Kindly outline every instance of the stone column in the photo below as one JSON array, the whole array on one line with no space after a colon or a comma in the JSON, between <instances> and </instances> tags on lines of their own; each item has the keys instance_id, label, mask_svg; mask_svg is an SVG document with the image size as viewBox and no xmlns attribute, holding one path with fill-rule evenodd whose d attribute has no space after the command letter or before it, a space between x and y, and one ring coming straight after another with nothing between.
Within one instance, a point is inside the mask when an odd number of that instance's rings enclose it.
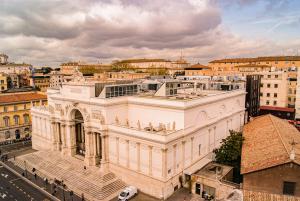
<instances>
[{"instance_id":1,"label":"stone column","mask_svg":"<svg viewBox=\"0 0 300 201\"><path fill-rule=\"evenodd\" d=\"M94 146L94 139L93 141L94 137L93 132L89 131L86 130L85 133L86 138L85 147L86 147L85 158L84 160L86 165L91 166L92 166L96 165L96 161Z\"/></svg>"},{"instance_id":2,"label":"stone column","mask_svg":"<svg viewBox=\"0 0 300 201\"><path fill-rule=\"evenodd\" d=\"M141 171L140 166L140 143L138 142L136 143L137 147L137 171L140 172Z\"/></svg>"},{"instance_id":3,"label":"stone column","mask_svg":"<svg viewBox=\"0 0 300 201\"><path fill-rule=\"evenodd\" d=\"M93 140L94 144L93 142L94 156L97 157L98 156L97 149L97 136L98 134L94 132L92 134Z\"/></svg>"},{"instance_id":4,"label":"stone column","mask_svg":"<svg viewBox=\"0 0 300 201\"><path fill-rule=\"evenodd\" d=\"M208 154L210 152L211 148L210 149L211 143L211 130L209 127L208 132L209 137L208 142Z\"/></svg>"},{"instance_id":5,"label":"stone column","mask_svg":"<svg viewBox=\"0 0 300 201\"><path fill-rule=\"evenodd\" d=\"M149 152L149 175L152 176L152 156L153 146L148 145L150 146L148 146Z\"/></svg>"},{"instance_id":6,"label":"stone column","mask_svg":"<svg viewBox=\"0 0 300 201\"><path fill-rule=\"evenodd\" d=\"M169 149L165 148L163 148L161 149L162 157L162 177L165 179L167 176L167 150Z\"/></svg>"},{"instance_id":7,"label":"stone column","mask_svg":"<svg viewBox=\"0 0 300 201\"><path fill-rule=\"evenodd\" d=\"M55 126L56 126L54 121L52 119L51 123L51 127L50 130L51 136L52 146L52 150L56 150L57 146L56 147L57 142L56 131Z\"/></svg>"},{"instance_id":8,"label":"stone column","mask_svg":"<svg viewBox=\"0 0 300 201\"><path fill-rule=\"evenodd\" d=\"M66 140L66 130L65 132L66 128L66 125L63 123L61 123L60 126L61 134L62 148L62 154L65 155L67 150L65 149L67 149Z\"/></svg>"},{"instance_id":9,"label":"stone column","mask_svg":"<svg viewBox=\"0 0 300 201\"><path fill-rule=\"evenodd\" d=\"M194 137L191 137L191 165L193 162L193 145Z\"/></svg>"},{"instance_id":10,"label":"stone column","mask_svg":"<svg viewBox=\"0 0 300 201\"><path fill-rule=\"evenodd\" d=\"M105 141L106 136L105 135L101 135L101 153L102 157L101 161L102 163L106 163L107 162L106 159L106 142L105 144L106 139Z\"/></svg>"},{"instance_id":11,"label":"stone column","mask_svg":"<svg viewBox=\"0 0 300 201\"><path fill-rule=\"evenodd\" d=\"M177 166L176 156L176 152L177 144L176 144L174 145L173 146L173 169L174 169L173 173L175 176L176 172Z\"/></svg>"},{"instance_id":12,"label":"stone column","mask_svg":"<svg viewBox=\"0 0 300 201\"><path fill-rule=\"evenodd\" d=\"M129 140L126 140L126 156L127 154L126 159L126 167L129 168L130 166L129 150Z\"/></svg>"},{"instance_id":13,"label":"stone column","mask_svg":"<svg viewBox=\"0 0 300 201\"><path fill-rule=\"evenodd\" d=\"M66 144L67 150L67 155L72 156L74 156L76 153L76 135L75 126L73 122L70 122L66 124L65 133Z\"/></svg>"},{"instance_id":14,"label":"stone column","mask_svg":"<svg viewBox=\"0 0 300 201\"><path fill-rule=\"evenodd\" d=\"M217 147L216 146L216 126L214 126L214 128L212 129L214 129L213 133L214 137L214 143L213 141L214 147L213 148Z\"/></svg>"},{"instance_id":15,"label":"stone column","mask_svg":"<svg viewBox=\"0 0 300 201\"><path fill-rule=\"evenodd\" d=\"M61 149L61 139L60 130L59 126L60 126L58 122L56 122L55 125L56 132L57 138L57 145L56 146L58 151L62 150Z\"/></svg>"},{"instance_id":16,"label":"stone column","mask_svg":"<svg viewBox=\"0 0 300 201\"><path fill-rule=\"evenodd\" d=\"M119 142L120 138L118 137L116 137L116 148L117 162L118 166L120 164L119 151Z\"/></svg>"},{"instance_id":17,"label":"stone column","mask_svg":"<svg viewBox=\"0 0 300 201\"><path fill-rule=\"evenodd\" d=\"M99 164L99 158L98 145L97 140L98 142L98 135L100 134L96 133L93 133L93 139L94 145L93 143L94 147L94 153L95 161L95 165Z\"/></svg>"},{"instance_id":18,"label":"stone column","mask_svg":"<svg viewBox=\"0 0 300 201\"><path fill-rule=\"evenodd\" d=\"M185 145L186 141L182 141L182 156L181 160L182 164L181 163L182 169L183 170L184 170L185 160Z\"/></svg>"}]
</instances>

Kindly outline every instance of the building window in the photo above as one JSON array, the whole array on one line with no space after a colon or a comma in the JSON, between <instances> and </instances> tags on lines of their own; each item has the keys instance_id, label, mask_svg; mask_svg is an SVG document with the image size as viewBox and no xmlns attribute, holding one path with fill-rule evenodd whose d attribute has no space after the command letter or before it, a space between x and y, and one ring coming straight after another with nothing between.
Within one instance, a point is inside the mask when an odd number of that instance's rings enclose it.
<instances>
[{"instance_id":1,"label":"building window","mask_svg":"<svg viewBox=\"0 0 300 201\"><path fill-rule=\"evenodd\" d=\"M3 110L5 111L3 112L7 112L8 110L7 106L4 106Z\"/></svg>"},{"instance_id":2,"label":"building window","mask_svg":"<svg viewBox=\"0 0 300 201\"><path fill-rule=\"evenodd\" d=\"M277 105L277 101L273 101L273 105L276 106Z\"/></svg>"},{"instance_id":3,"label":"building window","mask_svg":"<svg viewBox=\"0 0 300 201\"><path fill-rule=\"evenodd\" d=\"M199 144L198 149L198 154L200 157L201 153L201 144Z\"/></svg>"},{"instance_id":4,"label":"building window","mask_svg":"<svg viewBox=\"0 0 300 201\"><path fill-rule=\"evenodd\" d=\"M261 98L263 95L263 93L260 93Z\"/></svg>"},{"instance_id":5,"label":"building window","mask_svg":"<svg viewBox=\"0 0 300 201\"><path fill-rule=\"evenodd\" d=\"M19 125L19 116L17 115L15 115L14 118L15 125Z\"/></svg>"},{"instance_id":6,"label":"building window","mask_svg":"<svg viewBox=\"0 0 300 201\"><path fill-rule=\"evenodd\" d=\"M271 78L271 75L266 76L269 78Z\"/></svg>"},{"instance_id":7,"label":"building window","mask_svg":"<svg viewBox=\"0 0 300 201\"><path fill-rule=\"evenodd\" d=\"M3 118L4 124L5 127L9 127L9 117L5 117Z\"/></svg>"},{"instance_id":8,"label":"building window","mask_svg":"<svg viewBox=\"0 0 300 201\"><path fill-rule=\"evenodd\" d=\"M271 85L269 84L267 84L267 88L270 88Z\"/></svg>"},{"instance_id":9,"label":"building window","mask_svg":"<svg viewBox=\"0 0 300 201\"><path fill-rule=\"evenodd\" d=\"M275 78L278 78L278 75L275 75Z\"/></svg>"},{"instance_id":10,"label":"building window","mask_svg":"<svg viewBox=\"0 0 300 201\"><path fill-rule=\"evenodd\" d=\"M277 97L277 93L274 93L274 97Z\"/></svg>"},{"instance_id":11,"label":"building window","mask_svg":"<svg viewBox=\"0 0 300 201\"><path fill-rule=\"evenodd\" d=\"M288 101L291 101L291 97L288 97Z\"/></svg>"},{"instance_id":12,"label":"building window","mask_svg":"<svg viewBox=\"0 0 300 201\"><path fill-rule=\"evenodd\" d=\"M24 110L26 110L27 109L27 105L25 103L24 105Z\"/></svg>"},{"instance_id":13,"label":"building window","mask_svg":"<svg viewBox=\"0 0 300 201\"><path fill-rule=\"evenodd\" d=\"M270 93L267 93L267 97L270 97Z\"/></svg>"},{"instance_id":14,"label":"building window","mask_svg":"<svg viewBox=\"0 0 300 201\"><path fill-rule=\"evenodd\" d=\"M266 105L269 105L270 103L268 99L266 102Z\"/></svg>"},{"instance_id":15,"label":"building window","mask_svg":"<svg viewBox=\"0 0 300 201\"><path fill-rule=\"evenodd\" d=\"M296 183L294 182L286 182L286 180L283 184L283 194L286 195L294 195L295 193Z\"/></svg>"},{"instance_id":16,"label":"building window","mask_svg":"<svg viewBox=\"0 0 300 201\"><path fill-rule=\"evenodd\" d=\"M24 122L25 124L29 124L29 115L28 114L24 114L23 119L24 117Z\"/></svg>"},{"instance_id":17,"label":"building window","mask_svg":"<svg viewBox=\"0 0 300 201\"><path fill-rule=\"evenodd\" d=\"M263 84L261 82L260 87L263 87Z\"/></svg>"},{"instance_id":18,"label":"building window","mask_svg":"<svg viewBox=\"0 0 300 201\"><path fill-rule=\"evenodd\" d=\"M278 84L274 84L274 87L277 88L278 88Z\"/></svg>"},{"instance_id":19,"label":"building window","mask_svg":"<svg viewBox=\"0 0 300 201\"><path fill-rule=\"evenodd\" d=\"M18 109L17 105L14 105L14 111L17 111Z\"/></svg>"}]
</instances>

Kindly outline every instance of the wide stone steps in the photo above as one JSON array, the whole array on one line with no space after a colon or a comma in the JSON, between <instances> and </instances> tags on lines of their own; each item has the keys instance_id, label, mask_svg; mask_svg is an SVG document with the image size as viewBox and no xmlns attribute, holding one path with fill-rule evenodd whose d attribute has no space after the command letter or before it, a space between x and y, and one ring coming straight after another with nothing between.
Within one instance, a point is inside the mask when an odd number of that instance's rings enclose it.
<instances>
[{"instance_id":1,"label":"wide stone steps","mask_svg":"<svg viewBox=\"0 0 300 201\"><path fill-rule=\"evenodd\" d=\"M66 156L62 156L59 152L55 153L39 151L34 153L29 154L17 157L15 161L10 161L24 170L25 166L24 159L26 162L26 167L28 171L31 171L33 167L36 168L36 172L39 176L43 177L47 177L49 181L53 181L54 179L63 180L67 187L75 192L79 195L83 193L85 197L89 200L108 200L112 198L118 194L118 192L126 186L124 182L117 178L114 173L108 172L100 172L99 168L95 167L88 167L84 170L84 164L81 160Z\"/></svg>"}]
</instances>

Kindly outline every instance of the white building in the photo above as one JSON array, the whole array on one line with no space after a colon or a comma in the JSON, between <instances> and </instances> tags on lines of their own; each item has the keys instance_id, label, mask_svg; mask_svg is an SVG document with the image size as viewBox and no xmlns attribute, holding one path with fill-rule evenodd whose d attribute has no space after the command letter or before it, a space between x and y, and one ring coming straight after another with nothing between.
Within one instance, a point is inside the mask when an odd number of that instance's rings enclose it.
<instances>
[{"instance_id":1,"label":"white building","mask_svg":"<svg viewBox=\"0 0 300 201\"><path fill-rule=\"evenodd\" d=\"M178 188L188 180L190 175L210 161L212 157L212 150L220 144L221 140L228 135L230 129L240 130L244 123L245 93L244 89L228 91L206 91L191 93L194 88L181 90L178 81L163 83L155 94L149 92L140 92L138 84L110 85L100 85L96 83L86 82L82 75L78 72L71 82L64 83L60 89L48 89L48 106L34 107L31 112L32 116L32 145L35 150L58 150L64 155L82 157L82 162L89 166L99 165L100 170L112 172L128 184L137 186L141 191L159 198L167 198Z\"/></svg>"}]
</instances>

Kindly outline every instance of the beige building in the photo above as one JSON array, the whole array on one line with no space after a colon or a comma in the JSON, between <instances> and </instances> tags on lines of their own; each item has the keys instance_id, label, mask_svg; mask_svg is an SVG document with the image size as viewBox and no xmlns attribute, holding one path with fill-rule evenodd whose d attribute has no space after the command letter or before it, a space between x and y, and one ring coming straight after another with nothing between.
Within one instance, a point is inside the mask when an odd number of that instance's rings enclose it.
<instances>
[{"instance_id":1,"label":"beige building","mask_svg":"<svg viewBox=\"0 0 300 201\"><path fill-rule=\"evenodd\" d=\"M94 78L97 80L115 80L120 79L129 80L142 79L147 77L151 75L148 73L144 73L126 72L105 72L103 73L96 73L94 74Z\"/></svg>"},{"instance_id":2,"label":"beige building","mask_svg":"<svg viewBox=\"0 0 300 201\"><path fill-rule=\"evenodd\" d=\"M283 71L276 71L274 72L260 72L260 75L262 75L261 79L260 96L260 105L263 106L287 107L288 107L288 90L289 86L288 77L288 73Z\"/></svg>"},{"instance_id":3,"label":"beige building","mask_svg":"<svg viewBox=\"0 0 300 201\"><path fill-rule=\"evenodd\" d=\"M298 66L300 66L300 56L269 56L271 57L266 57L246 58L236 58L226 59L214 60L210 62L209 62L208 66L213 67L211 68L215 71L234 71L236 67L236 66L247 65L267 65L274 68L274 70L289 70L289 68L294 68Z\"/></svg>"},{"instance_id":4,"label":"beige building","mask_svg":"<svg viewBox=\"0 0 300 201\"><path fill-rule=\"evenodd\" d=\"M30 76L30 86L38 87L36 88L40 89L40 91L44 92L48 91L47 90L50 86L50 74L36 73L34 75Z\"/></svg>"},{"instance_id":5,"label":"beige building","mask_svg":"<svg viewBox=\"0 0 300 201\"><path fill-rule=\"evenodd\" d=\"M8 75L3 73L0 73L0 92L1 92L8 89Z\"/></svg>"},{"instance_id":6,"label":"beige building","mask_svg":"<svg viewBox=\"0 0 300 201\"><path fill-rule=\"evenodd\" d=\"M190 67L186 67L184 70L185 72L185 76L189 76L208 75L205 73L211 72L211 68L207 66L203 65L199 63L197 64L191 65Z\"/></svg>"},{"instance_id":7,"label":"beige building","mask_svg":"<svg viewBox=\"0 0 300 201\"><path fill-rule=\"evenodd\" d=\"M81 71L86 71L94 73L95 72L103 72L111 70L111 65L103 64L98 64L79 62L68 62L66 63L62 63L60 67L60 73L64 75L72 75L76 72L76 68L77 69Z\"/></svg>"}]
</instances>

